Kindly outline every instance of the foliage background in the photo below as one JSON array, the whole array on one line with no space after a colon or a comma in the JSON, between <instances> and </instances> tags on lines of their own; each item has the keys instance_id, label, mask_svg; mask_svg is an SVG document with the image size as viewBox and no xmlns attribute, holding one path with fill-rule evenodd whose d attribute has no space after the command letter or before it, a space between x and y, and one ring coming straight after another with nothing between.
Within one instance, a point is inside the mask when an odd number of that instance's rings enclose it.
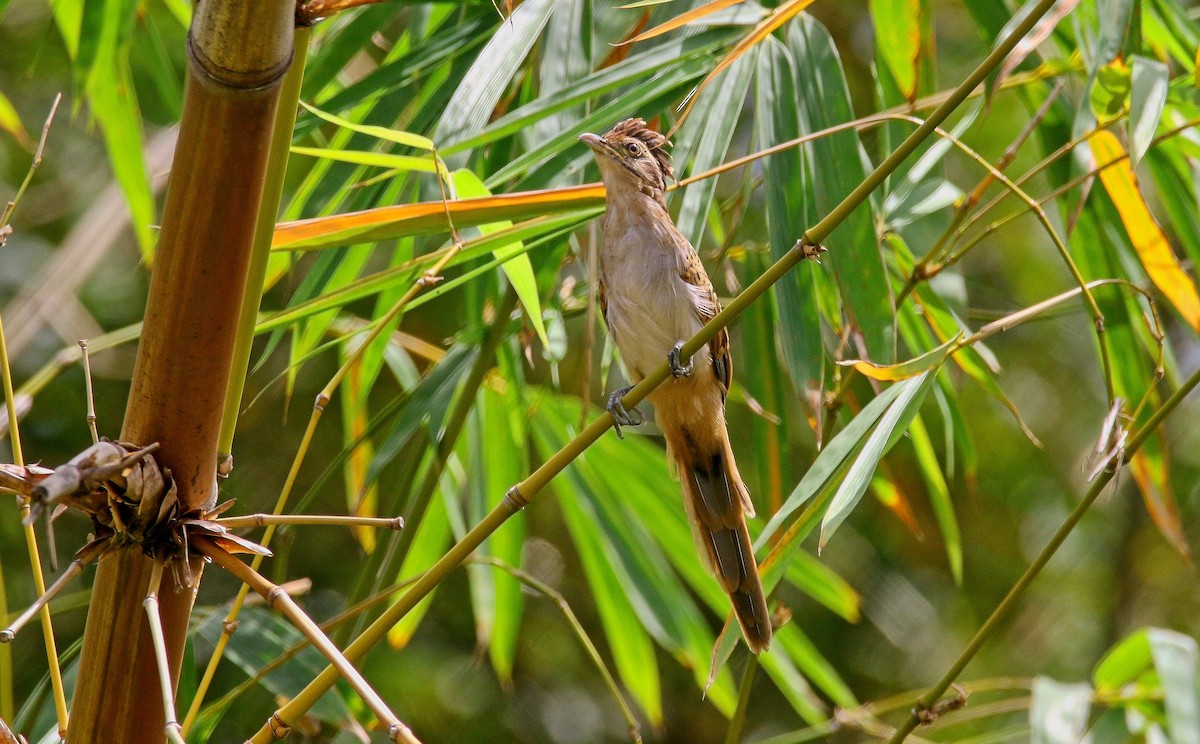
<instances>
[{"instance_id":1,"label":"foliage background","mask_svg":"<svg viewBox=\"0 0 1200 744\"><path fill-rule=\"evenodd\" d=\"M956 370L946 372L975 452L975 473L961 443L945 447L938 407L930 401L922 411L948 482L961 533L962 581L956 583L917 452L908 440L896 447L880 470L901 500L864 499L820 555L826 604L789 586L783 596L818 659L827 659L855 700L870 701L927 684L941 675L1086 489L1085 461L1108 410L1089 317L1076 302L988 342L1004 369L996 378L1043 446L1028 441L1004 406ZM124 3L137 19L113 50L99 44L97 69L128 69L130 87L111 90L86 70L53 16L75 6L18 0L0 4L0 89L33 136L56 90L66 94L40 173L14 219L15 234L0 254L0 303L11 336L17 381L27 380L65 346L138 321L145 302L144 232L119 228L130 200L145 214L150 196L121 163L120 132L146 142L148 183L160 182L169 161L158 155L178 114L185 34L178 2ZM365 670L407 723L433 741L593 741L621 739L624 727L611 698L554 606L528 592L510 663L476 602L489 580L460 570L438 593L407 648L374 652ZM1196 636L1200 605L1194 566L1155 528L1130 477L1122 477L1112 495L1103 497L967 672L966 679L1043 676L1086 681L1105 651L1136 629L1150 624ZM567 86L610 53L642 12L581 3L561 3L496 104L459 110L447 101L474 55L431 61L377 101L368 72L386 67L403 32L443 13L458 14L463 40L482 43L505 29L488 2L451 9L395 3L348 12L318 27L304 98L338 114L430 135L441 146L469 126L464 111L485 121ZM485 495L493 501L579 419L579 382L588 378L594 404L618 383L599 329L591 369L584 371L586 248L595 233L582 229L529 253L553 349L548 355L527 317L502 347L497 376L465 433L442 493L470 525ZM577 547L592 528L578 517L613 500L628 470L648 473L652 499L677 501L652 439L606 437L588 457L590 472L563 477L508 530L526 532L522 566L563 593L608 660L616 641ZM270 510L303 430L308 403L336 368L336 354L317 355L281 381L275 377L338 326L330 315L287 337L262 337L247 398L263 393L241 418L234 475L222 487L245 512ZM789 368L788 338L769 309L749 312L733 329L737 374L784 424L773 429L735 394L728 413L740 461L762 506L786 496L815 455L815 440ZM1074 286L1042 230L1028 214L988 237L934 286L973 328ZM952 87L983 55L1010 8L999 3L918 2L928 38L916 71L922 95ZM356 190L346 187L380 172L293 155L286 218L438 197L434 179L411 174ZM688 671L657 645L650 666L627 647L625 684L652 725L658 693L630 682L652 667L661 675L661 728L649 736L664 741L721 741L728 724ZM365 553L353 534L334 529L284 533L273 578L310 577L306 608L321 619L343 608ZM889 3L817 3L808 10L833 36L858 116L901 100L873 36L873 20ZM263 306L274 311L301 296L436 248L444 234L301 257L268 293ZM27 452L48 465L64 461L87 444L82 375L74 364L39 392L23 424ZM343 388L336 397L296 491L302 494L343 447L359 416L377 413L433 365L409 347L358 401ZM503 281L494 270L405 314L402 331L441 348L472 345ZM734 227L726 210L709 221L733 232L725 253L711 231L700 247L723 298L767 265L769 170ZM801 727L835 696L830 687L796 680L784 693L760 674L751 701L747 741ZM1021 131L1051 84L1000 92L963 138L993 164ZM1170 485L1186 541L1195 542L1197 439L1192 403L1167 423ZM1075 52L1118 3L1082 3L1041 48L1042 57L1077 66L1062 99L1068 111L1092 105ZM445 154L451 168L466 166L485 178L566 128L584 112L569 107L471 154ZM728 101L730 152L704 150L701 95L693 125L676 135L676 147L712 165L759 147L763 123L751 85L745 102ZM128 345L94 358L101 433L116 434L134 350ZM268 715L274 696L312 672L289 666L277 689L253 688L217 724L210 741L237 740ZM0 553L10 608L33 599L15 511L0 516ZM583 148L573 145L523 182L500 178L496 191L593 181L596 175ZM1195 333L1160 301L1171 344L1168 385L1197 367ZM41 649L30 632L13 647L17 704L32 698L45 668ZM1190 270L1189 236L1196 232L1195 186L1181 196L1192 225L1169 219L1157 179L1150 204ZM339 513L366 472L362 461L323 485L306 511ZM945 230L951 210L943 207L896 228L918 256ZM28 168L29 149L19 136L0 137L0 181L11 194ZM1051 115L1007 170L1021 174L1056 145L1066 123ZM76 591L54 604L62 647L81 635L85 594ZM632 111L617 105L613 117L666 115L714 60L689 79ZM954 153L930 177L968 192L982 175L977 165ZM302 114L297 144L349 149L345 135ZM507 465L472 457L496 437L498 417L510 419L515 445ZM1144 18L1177 17L1195 54L1195 13L1165 3L1133 3ZM1192 72L1172 57L1173 107L1193 117ZM225 691L262 663L249 641L240 662L223 666L215 687ZM909 128L891 125L863 134L865 150L877 161ZM233 596L233 580L210 571L198 604L211 608ZM717 183L718 200L732 200L762 169L730 172ZM104 101L136 90L138 126L130 129ZM57 527L60 557L83 541L87 526L67 517ZM950 739L1020 724L1021 712L945 733ZM835 238L821 271L857 276ZM381 463L380 499L407 476L402 462ZM768 482L764 436L781 441L778 487ZM368 298L339 309L339 318L378 316L378 305ZM207 656L213 620L199 611L196 655ZM724 49L750 26L733 15L719 29ZM1112 252L1118 272L1144 281L1128 252ZM766 43L727 74L747 74L768 55ZM1066 178L1052 169L1028 188L1043 194ZM646 28L684 10L674 3L652 9ZM837 158L813 166L826 175L851 166ZM1171 154L1193 175L1196 151ZM254 641L283 630L268 618L260 636L238 631ZM43 317L13 315L41 298ZM71 245L81 246L64 267L52 261ZM866 231L880 229L885 219L878 203ZM1132 51L1171 57L1166 43ZM808 203L800 229L824 214ZM863 404L872 393L860 378L853 389ZM771 382L780 393L775 406L761 391ZM681 176L702 169L678 156ZM771 349L769 364L750 350ZM900 359L924 350L901 347Z\"/></svg>"}]
</instances>

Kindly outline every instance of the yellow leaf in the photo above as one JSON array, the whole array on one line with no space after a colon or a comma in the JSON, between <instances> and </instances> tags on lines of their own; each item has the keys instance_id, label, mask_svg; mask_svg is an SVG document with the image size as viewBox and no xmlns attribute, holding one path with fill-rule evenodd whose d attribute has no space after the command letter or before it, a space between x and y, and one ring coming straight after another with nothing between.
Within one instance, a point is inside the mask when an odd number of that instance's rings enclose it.
<instances>
[{"instance_id":1,"label":"yellow leaf","mask_svg":"<svg viewBox=\"0 0 1200 744\"><path fill-rule=\"evenodd\" d=\"M690 112L696 100L713 79L748 51L813 2L815 0L791 0L776 8L773 13L762 21L726 55L704 79L690 96L675 126L679 127Z\"/></svg>"},{"instance_id":2,"label":"yellow leaf","mask_svg":"<svg viewBox=\"0 0 1200 744\"><path fill-rule=\"evenodd\" d=\"M743 0L714 0L702 6L683 13L672 19L620 43L630 44L654 37L704 17L712 13L738 3Z\"/></svg>"},{"instance_id":3,"label":"yellow leaf","mask_svg":"<svg viewBox=\"0 0 1200 744\"><path fill-rule=\"evenodd\" d=\"M353 242L366 242L447 230L447 212L455 226L461 228L505 219L516 220L580 209L603 206L605 192L601 184L588 185L442 202L436 201L382 207L369 210L281 223L275 227L272 250L301 250Z\"/></svg>"},{"instance_id":4,"label":"yellow leaf","mask_svg":"<svg viewBox=\"0 0 1200 744\"><path fill-rule=\"evenodd\" d=\"M1101 181L1115 205L1132 244L1150 279L1194 330L1200 331L1200 300L1195 283L1181 266L1162 230L1155 221L1141 192L1123 146L1114 134L1102 129L1090 136L1090 144L1098 166Z\"/></svg>"}]
</instances>

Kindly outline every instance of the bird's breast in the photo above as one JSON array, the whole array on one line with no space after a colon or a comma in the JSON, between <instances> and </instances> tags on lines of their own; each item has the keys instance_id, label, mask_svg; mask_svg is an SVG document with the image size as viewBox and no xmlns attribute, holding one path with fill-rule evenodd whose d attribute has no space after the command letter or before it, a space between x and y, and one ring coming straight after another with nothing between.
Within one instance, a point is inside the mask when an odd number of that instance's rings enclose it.
<instances>
[{"instance_id":1,"label":"bird's breast","mask_svg":"<svg viewBox=\"0 0 1200 744\"><path fill-rule=\"evenodd\" d=\"M601 279L605 287L607 302L606 320L624 361L634 375L640 378L662 363L675 343L690 338L701 326L689 286L680 277L680 247L675 244L681 237L668 225L623 225L618 221L605 220L606 231L601 254Z\"/></svg>"}]
</instances>

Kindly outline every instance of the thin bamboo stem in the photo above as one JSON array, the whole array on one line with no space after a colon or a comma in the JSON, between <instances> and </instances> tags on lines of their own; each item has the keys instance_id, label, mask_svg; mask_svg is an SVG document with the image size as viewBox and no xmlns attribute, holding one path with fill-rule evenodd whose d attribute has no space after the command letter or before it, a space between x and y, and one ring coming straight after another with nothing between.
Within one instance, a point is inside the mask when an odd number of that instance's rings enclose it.
<instances>
[{"instance_id":1,"label":"thin bamboo stem","mask_svg":"<svg viewBox=\"0 0 1200 744\"><path fill-rule=\"evenodd\" d=\"M12 641L15 636L32 617L40 611L75 578L81 574L85 567L94 562L103 552L108 543L94 543L85 548L77 558L70 564L53 584L45 591L20 615L6 628L0 632L0 643L7 643Z\"/></svg>"},{"instance_id":2,"label":"thin bamboo stem","mask_svg":"<svg viewBox=\"0 0 1200 744\"><path fill-rule=\"evenodd\" d=\"M93 444L98 443L99 439L95 407L92 376L87 339L81 339L78 343L81 353L83 364L85 380L86 408L86 421L91 434Z\"/></svg>"},{"instance_id":3,"label":"thin bamboo stem","mask_svg":"<svg viewBox=\"0 0 1200 744\"><path fill-rule=\"evenodd\" d=\"M981 627L971 641L943 677L924 694L918 698L910 715L890 739L888 744L900 744L919 724L918 711L930 709L950 687L1000 624L1015 607L1019 599L1077 525L1119 470L1119 463L1101 472L1075 508ZM1132 456L1165 419L1200 382L1200 368L1150 416L1147 421L1129 440L1122 459Z\"/></svg>"},{"instance_id":4,"label":"thin bamboo stem","mask_svg":"<svg viewBox=\"0 0 1200 744\"><path fill-rule=\"evenodd\" d=\"M47 604L40 608L43 634L60 738L65 739L68 727L69 714L53 631L51 615ZM13 389L12 374L2 318L0 318L0 370L5 398L10 441L15 465L21 466L25 464L18 425L17 401ZM7 204L0 218L0 248L10 230L9 221L41 163L50 128L61 98L58 93L44 125L38 147L26 176L13 199ZM28 520L30 508L28 499L23 498L18 502L34 586L39 596L46 594L46 585L34 526ZM7 688L11 690L11 680L4 680Z\"/></svg>"},{"instance_id":5,"label":"thin bamboo stem","mask_svg":"<svg viewBox=\"0 0 1200 744\"><path fill-rule=\"evenodd\" d=\"M632 744L641 744L642 740L639 724L615 679L605 664L602 657L564 596L559 592L530 574L501 560L491 556L476 556L472 562L491 565L507 572L524 584L551 600L564 616L568 624L587 653L617 703L626 722Z\"/></svg>"},{"instance_id":6,"label":"thin bamboo stem","mask_svg":"<svg viewBox=\"0 0 1200 744\"><path fill-rule=\"evenodd\" d=\"M229 462L245 384L271 249L271 244L282 196L292 137L311 35L311 27L300 26L295 29L293 62L283 80L271 138L271 144L267 162L262 201L256 223L246 284L242 297L230 379L226 394L218 445L218 460L222 463Z\"/></svg>"},{"instance_id":7,"label":"thin bamboo stem","mask_svg":"<svg viewBox=\"0 0 1200 744\"><path fill-rule=\"evenodd\" d=\"M261 595L270 607L284 614L291 622L333 665L375 715L386 726L390 740L407 744L421 744L409 728L400 721L368 683L312 620L308 617L282 588L266 579L230 554L204 540L197 540L194 544L195 549L212 560Z\"/></svg>"},{"instance_id":8,"label":"thin bamboo stem","mask_svg":"<svg viewBox=\"0 0 1200 744\"><path fill-rule=\"evenodd\" d=\"M742 730L745 723L751 690L758 667L758 657L752 653L747 660L739 686L739 692L736 706L724 739L725 744L738 744L741 740Z\"/></svg>"},{"instance_id":9,"label":"thin bamboo stem","mask_svg":"<svg viewBox=\"0 0 1200 744\"><path fill-rule=\"evenodd\" d=\"M198 5L189 29L187 76L179 134L166 195L133 380L120 437L126 442L161 442L160 462L173 472L181 511L212 508L216 498L217 449L236 336L282 78L291 64L295 3L284 0L226 0ZM162 743L160 699L146 694L158 673L140 607L153 562L136 550L115 550L98 563L73 703L73 737L81 741L120 741L124 744ZM196 586L186 591L165 593L158 599L173 686L179 673ZM194 560L184 571L197 582L203 565Z\"/></svg>"},{"instance_id":10,"label":"thin bamboo stem","mask_svg":"<svg viewBox=\"0 0 1200 744\"><path fill-rule=\"evenodd\" d=\"M405 526L403 517L385 518L362 517L341 515L287 515L258 513L254 514L220 518L215 521L228 528L259 527L271 525L321 526L343 526L372 527L399 531Z\"/></svg>"},{"instance_id":11,"label":"thin bamboo stem","mask_svg":"<svg viewBox=\"0 0 1200 744\"><path fill-rule=\"evenodd\" d=\"M151 571L147 593L143 601L159 676L160 689L165 717L164 731L168 739L174 744L186 744L176 719L174 694L161 617L159 613L158 592L160 587L163 570L163 563L156 560Z\"/></svg>"},{"instance_id":12,"label":"thin bamboo stem","mask_svg":"<svg viewBox=\"0 0 1200 744\"><path fill-rule=\"evenodd\" d=\"M815 256L817 247L843 221L949 116L1008 54L1057 0L1040 0L1029 13L919 127L850 194L821 221L807 230L801 240L683 345L680 351L681 358L689 358L800 261ZM355 660L386 635L387 631L510 517L526 506L549 482L615 423L610 413L595 420L526 479L509 489L504 499L421 577L412 588L365 630L344 652L349 660ZM274 714L273 719L288 721L308 710L334 683L338 676L336 669L329 667ZM671 373L665 362L623 397L622 403L627 410L640 402ZM267 724L250 740L256 744L268 744L272 732Z\"/></svg>"}]
</instances>

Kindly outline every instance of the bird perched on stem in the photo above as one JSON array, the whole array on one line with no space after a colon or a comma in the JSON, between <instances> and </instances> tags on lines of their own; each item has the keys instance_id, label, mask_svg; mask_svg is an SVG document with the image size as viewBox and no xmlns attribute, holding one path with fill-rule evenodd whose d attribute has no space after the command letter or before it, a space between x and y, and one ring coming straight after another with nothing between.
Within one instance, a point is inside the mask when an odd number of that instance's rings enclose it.
<instances>
[{"instance_id":1,"label":"bird perched on stem","mask_svg":"<svg viewBox=\"0 0 1200 744\"><path fill-rule=\"evenodd\" d=\"M673 377L648 394L681 481L684 502L701 556L728 593L748 646L756 653L767 648L773 631L745 519L755 511L734 459L725 422L725 398L733 378L728 333L723 329L690 360L680 360L680 347L720 311L719 300L695 250L670 219L664 196L668 179L674 178L665 136L648 128L642 118L622 121L605 135L583 134L579 139L594 151L607 192L600 257L600 302L607 326L635 383L641 380L667 356ZM613 391L607 405L617 425L638 425L644 420L638 410L626 411L620 400L631 388Z\"/></svg>"}]
</instances>

